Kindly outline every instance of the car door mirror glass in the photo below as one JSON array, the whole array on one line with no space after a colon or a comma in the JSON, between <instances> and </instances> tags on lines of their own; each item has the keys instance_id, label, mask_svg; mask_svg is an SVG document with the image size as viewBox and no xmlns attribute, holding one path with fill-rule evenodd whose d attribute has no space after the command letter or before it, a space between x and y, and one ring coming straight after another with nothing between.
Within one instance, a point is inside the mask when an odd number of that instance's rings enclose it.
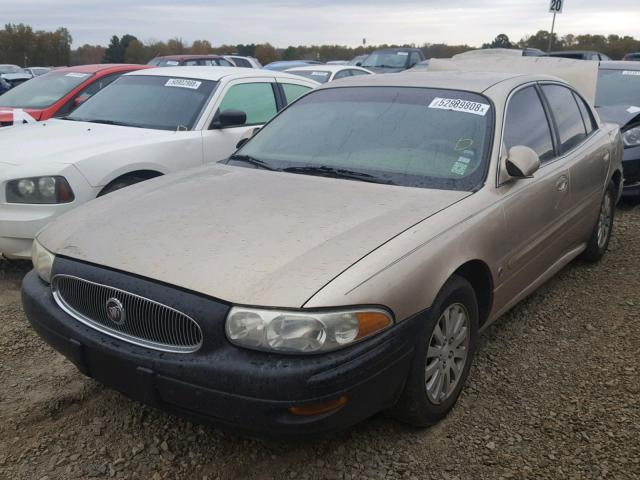
<instances>
[{"instance_id":1,"label":"car door mirror glass","mask_svg":"<svg viewBox=\"0 0 640 480\"><path fill-rule=\"evenodd\" d=\"M540 167L540 161L539 157L535 151L529 147L520 145L521 146L515 146L509 149L508 156L506 160L506 169L510 177L518 179L519 178L531 178Z\"/></svg>"}]
</instances>

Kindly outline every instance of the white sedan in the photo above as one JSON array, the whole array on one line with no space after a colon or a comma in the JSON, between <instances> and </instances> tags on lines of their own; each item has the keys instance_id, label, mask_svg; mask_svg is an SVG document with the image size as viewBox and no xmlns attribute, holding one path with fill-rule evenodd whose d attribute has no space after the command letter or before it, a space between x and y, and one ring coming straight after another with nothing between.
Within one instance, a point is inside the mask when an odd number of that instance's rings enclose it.
<instances>
[{"instance_id":1,"label":"white sedan","mask_svg":"<svg viewBox=\"0 0 640 480\"><path fill-rule=\"evenodd\" d=\"M287 73L228 67L170 67L137 71L123 76L79 107L70 116L34 124L3 128L0 135L0 252L7 258L29 258L32 241L38 231L57 216L92 199L135 183L168 173L221 160L233 153L239 140L265 123L289 103L319 84L314 81Z\"/></svg>"},{"instance_id":2,"label":"white sedan","mask_svg":"<svg viewBox=\"0 0 640 480\"><path fill-rule=\"evenodd\" d=\"M364 68L348 65L322 64L314 65L290 68L284 71L288 73L297 75L311 79L321 83L325 83L344 78L349 78L353 76L370 75L374 73Z\"/></svg>"}]
</instances>

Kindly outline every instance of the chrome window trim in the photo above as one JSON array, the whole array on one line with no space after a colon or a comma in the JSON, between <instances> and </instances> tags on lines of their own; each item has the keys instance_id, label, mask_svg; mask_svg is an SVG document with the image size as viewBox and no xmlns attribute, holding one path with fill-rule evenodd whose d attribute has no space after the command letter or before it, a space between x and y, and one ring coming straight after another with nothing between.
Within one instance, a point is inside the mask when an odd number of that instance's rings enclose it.
<instances>
[{"instance_id":1,"label":"chrome window trim","mask_svg":"<svg viewBox=\"0 0 640 480\"><path fill-rule=\"evenodd\" d=\"M120 289L110 286L90 281L76 276L63 274L56 274L51 281L51 289L53 297L59 307L69 315L81 323L93 329L111 337L142 347L158 351L172 353L187 354L196 352L202 347L203 341L203 335L200 325L191 317L171 307L139 295ZM126 334L106 327L80 313L67 303L57 288L57 281L61 278L66 278L81 282L97 287L106 288L171 311L183 317L191 322L196 327L200 337L200 342L195 346L184 347L159 343Z\"/></svg>"}]
</instances>

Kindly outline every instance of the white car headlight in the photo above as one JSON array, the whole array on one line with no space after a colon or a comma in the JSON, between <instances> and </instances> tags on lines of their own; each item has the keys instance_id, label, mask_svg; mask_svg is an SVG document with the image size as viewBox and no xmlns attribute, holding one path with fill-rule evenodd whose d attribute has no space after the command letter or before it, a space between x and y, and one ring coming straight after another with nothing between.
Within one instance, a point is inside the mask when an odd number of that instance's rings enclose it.
<instances>
[{"instance_id":1,"label":"white car headlight","mask_svg":"<svg viewBox=\"0 0 640 480\"><path fill-rule=\"evenodd\" d=\"M331 311L308 311L302 310L294 311L236 307L232 307L226 319L226 336L235 345L256 350L304 354L329 352L351 345L388 328L394 323L389 313L381 309L350 309Z\"/></svg>"},{"instance_id":2,"label":"white car headlight","mask_svg":"<svg viewBox=\"0 0 640 480\"><path fill-rule=\"evenodd\" d=\"M623 132L623 142L625 147L629 147L640 146L640 124L627 130Z\"/></svg>"},{"instance_id":3,"label":"white car headlight","mask_svg":"<svg viewBox=\"0 0 640 480\"><path fill-rule=\"evenodd\" d=\"M47 250L36 240L34 240L32 246L32 263L39 277L46 283L50 283L51 279L51 273L53 262L56 256Z\"/></svg>"}]
</instances>

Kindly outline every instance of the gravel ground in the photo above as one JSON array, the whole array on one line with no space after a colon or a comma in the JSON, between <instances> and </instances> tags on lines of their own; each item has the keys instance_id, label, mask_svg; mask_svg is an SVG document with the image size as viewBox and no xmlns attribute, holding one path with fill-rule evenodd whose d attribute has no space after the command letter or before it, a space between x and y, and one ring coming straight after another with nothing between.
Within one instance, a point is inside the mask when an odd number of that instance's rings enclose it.
<instances>
[{"instance_id":1,"label":"gravel ground","mask_svg":"<svg viewBox=\"0 0 640 480\"><path fill-rule=\"evenodd\" d=\"M0 263L0 479L55 479L103 477L139 479L405 479L507 479L511 478L640 479L640 296L640 207L624 207L619 213L609 254L596 266L576 262L488 330L481 341L468 384L454 411L441 424L426 430L411 429L380 415L336 436L305 442L269 442L230 436L215 429L196 425L138 404L82 376L73 366L42 342L27 324L19 301L19 283L29 265Z\"/></svg>"}]
</instances>

